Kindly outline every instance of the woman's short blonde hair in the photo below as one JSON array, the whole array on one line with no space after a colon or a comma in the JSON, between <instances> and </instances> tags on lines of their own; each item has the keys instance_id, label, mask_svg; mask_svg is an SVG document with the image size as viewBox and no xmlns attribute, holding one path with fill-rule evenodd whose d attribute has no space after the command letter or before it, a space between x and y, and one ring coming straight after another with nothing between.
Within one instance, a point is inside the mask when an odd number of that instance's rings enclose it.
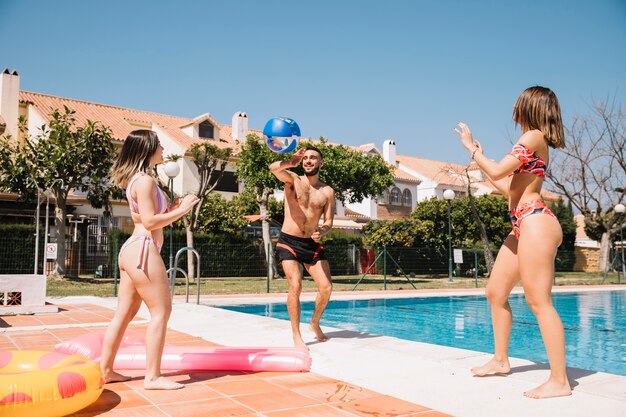
<instances>
[{"instance_id":1,"label":"woman's short blonde hair","mask_svg":"<svg viewBox=\"0 0 626 417\"><path fill-rule=\"evenodd\" d=\"M516 101L513 111L513 120L520 125L523 131L536 129L541 131L548 142L549 146L556 148L561 148L565 147L565 139L560 107L556 94L548 88L538 86L534 86L523 91Z\"/></svg>"},{"instance_id":2,"label":"woman's short blonde hair","mask_svg":"<svg viewBox=\"0 0 626 417\"><path fill-rule=\"evenodd\" d=\"M126 188L132 176L139 172L144 172L148 173L150 166L150 160L157 150L160 144L156 133L150 130L143 129L132 131L127 137L123 145L118 158L114 164L111 171L111 175L115 183L121 188Z\"/></svg>"}]
</instances>

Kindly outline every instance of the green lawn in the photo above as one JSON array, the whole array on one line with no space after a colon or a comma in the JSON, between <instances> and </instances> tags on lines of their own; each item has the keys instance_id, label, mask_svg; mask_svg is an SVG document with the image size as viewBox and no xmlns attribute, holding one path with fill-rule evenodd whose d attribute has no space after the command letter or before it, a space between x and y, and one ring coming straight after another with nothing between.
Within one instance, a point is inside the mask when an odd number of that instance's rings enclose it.
<instances>
[{"instance_id":1,"label":"green lawn","mask_svg":"<svg viewBox=\"0 0 626 417\"><path fill-rule=\"evenodd\" d=\"M112 279L97 279L83 277L79 278L49 278L47 286L47 296L67 296L88 295L109 297L114 295L114 283ZM201 282L201 295L220 294L258 294L267 293L267 280L263 278L203 278ZM454 278L454 283L448 283L447 277L417 277L411 279L416 288L421 289L455 288L459 289L468 288L475 288L476 284L473 278ZM598 273L558 273L556 277L556 285L602 285L602 275ZM369 275L358 285L357 290L384 290L384 276ZM339 276L333 278L334 291L351 291L360 276ZM387 290L394 291L413 289L404 277L387 277ZM275 279L270 282L270 293L287 292L287 281L283 279ZM303 291L314 291L316 287L314 282L309 278L305 278L303 282ZM176 294L185 294L185 285L183 279L179 278L176 285ZM605 284L617 284L617 273L608 274ZM484 287L488 281L484 278L478 278L478 287ZM196 295L196 283L190 283L190 294ZM620 283L624 283L623 276Z\"/></svg>"}]
</instances>

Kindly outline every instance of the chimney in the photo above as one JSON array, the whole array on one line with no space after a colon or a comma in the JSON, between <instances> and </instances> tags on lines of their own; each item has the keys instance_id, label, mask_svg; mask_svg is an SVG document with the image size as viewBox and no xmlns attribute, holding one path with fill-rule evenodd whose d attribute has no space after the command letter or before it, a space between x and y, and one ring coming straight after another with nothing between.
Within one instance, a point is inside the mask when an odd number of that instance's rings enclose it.
<instances>
[{"instance_id":1,"label":"chimney","mask_svg":"<svg viewBox=\"0 0 626 417\"><path fill-rule=\"evenodd\" d=\"M232 137L236 140L244 142L248 133L248 120L246 112L236 112L232 118Z\"/></svg>"},{"instance_id":2,"label":"chimney","mask_svg":"<svg viewBox=\"0 0 626 417\"><path fill-rule=\"evenodd\" d=\"M0 115L6 125L5 131L1 134L11 134L15 139L18 135L18 122L19 100L19 74L15 70L11 73L6 67L0 75Z\"/></svg>"},{"instance_id":3,"label":"chimney","mask_svg":"<svg viewBox=\"0 0 626 417\"><path fill-rule=\"evenodd\" d=\"M394 140L385 140L383 144L383 159L388 163L394 166L396 166L397 165L396 160L396 144Z\"/></svg>"}]
</instances>

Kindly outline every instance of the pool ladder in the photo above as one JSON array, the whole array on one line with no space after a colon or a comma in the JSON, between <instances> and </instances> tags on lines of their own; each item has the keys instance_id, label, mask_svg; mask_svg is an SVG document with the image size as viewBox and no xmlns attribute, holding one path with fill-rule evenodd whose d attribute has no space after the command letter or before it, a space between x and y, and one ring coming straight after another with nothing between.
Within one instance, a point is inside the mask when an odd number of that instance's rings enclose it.
<instances>
[{"instance_id":1,"label":"pool ladder","mask_svg":"<svg viewBox=\"0 0 626 417\"><path fill-rule=\"evenodd\" d=\"M185 286L186 303L190 302L189 301L189 278L187 272L183 269L178 267L178 263L180 255L184 254L185 252L189 252L195 255L197 261L196 268L197 304L200 304L200 256L198 252L192 247L186 247L179 249L175 256L174 266L167 271L169 275L169 283L171 290L171 296L173 300L175 289L175 283L177 276L178 271L182 272L185 279L186 288Z\"/></svg>"}]
</instances>

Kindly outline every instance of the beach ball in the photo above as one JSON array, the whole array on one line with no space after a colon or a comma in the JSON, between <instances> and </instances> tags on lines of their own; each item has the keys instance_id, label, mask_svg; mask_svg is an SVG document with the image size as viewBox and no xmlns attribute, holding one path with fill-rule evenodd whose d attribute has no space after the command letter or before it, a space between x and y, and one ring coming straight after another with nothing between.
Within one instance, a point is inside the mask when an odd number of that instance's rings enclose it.
<instances>
[{"instance_id":1,"label":"beach ball","mask_svg":"<svg viewBox=\"0 0 626 417\"><path fill-rule=\"evenodd\" d=\"M297 123L293 119L282 117L270 119L265 125L263 132L266 143L270 150L277 153L287 153L295 150L297 146L300 135L300 129Z\"/></svg>"}]
</instances>

